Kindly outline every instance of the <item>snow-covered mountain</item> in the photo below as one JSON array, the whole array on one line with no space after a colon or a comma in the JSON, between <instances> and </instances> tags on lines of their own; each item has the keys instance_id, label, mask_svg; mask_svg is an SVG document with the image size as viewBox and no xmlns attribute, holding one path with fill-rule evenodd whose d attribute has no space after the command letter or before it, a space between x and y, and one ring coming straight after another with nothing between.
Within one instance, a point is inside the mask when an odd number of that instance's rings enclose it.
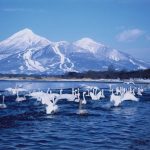
<instances>
[{"instance_id":1,"label":"snow-covered mountain","mask_svg":"<svg viewBox=\"0 0 150 150\"><path fill-rule=\"evenodd\" d=\"M110 66L117 70L124 70L122 69L130 70L143 69L150 68L150 64L144 62L140 60L136 59L129 55L117 50L104 45L89 38L82 38L82 39L72 43L66 42L68 41L53 42L43 37L39 36L35 34L29 29L25 29L16 33L4 41L0 42L0 73L18 73L33 74L60 74L71 71L76 71L81 72L91 70L107 70Z\"/></svg>"}]
</instances>

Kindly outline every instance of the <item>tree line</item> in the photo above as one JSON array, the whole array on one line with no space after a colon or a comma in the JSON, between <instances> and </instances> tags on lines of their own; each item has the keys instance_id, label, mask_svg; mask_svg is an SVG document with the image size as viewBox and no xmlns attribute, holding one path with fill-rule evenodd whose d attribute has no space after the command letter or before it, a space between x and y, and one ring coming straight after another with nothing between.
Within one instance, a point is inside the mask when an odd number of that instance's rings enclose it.
<instances>
[{"instance_id":1,"label":"tree line","mask_svg":"<svg viewBox=\"0 0 150 150\"><path fill-rule=\"evenodd\" d=\"M75 72L69 72L62 76L64 78L84 78L99 79L118 79L116 78L124 79L137 78L150 79L150 69L146 69L146 70L129 71L111 71L113 70L109 71L90 71L92 70L85 72L81 73Z\"/></svg>"},{"instance_id":2,"label":"tree line","mask_svg":"<svg viewBox=\"0 0 150 150\"><path fill-rule=\"evenodd\" d=\"M22 79L31 78L39 79L46 78L58 78L69 79L73 78L80 79L84 78L99 79L118 79L116 78L124 79L137 78L150 79L150 69L145 69L147 70L128 71L116 71L112 70L104 71L96 71L88 70L90 71L79 73L81 72L66 72L65 74L61 75L49 75L45 74L41 75L37 74L29 74L0 74L0 77L17 78L24 78Z\"/></svg>"}]
</instances>

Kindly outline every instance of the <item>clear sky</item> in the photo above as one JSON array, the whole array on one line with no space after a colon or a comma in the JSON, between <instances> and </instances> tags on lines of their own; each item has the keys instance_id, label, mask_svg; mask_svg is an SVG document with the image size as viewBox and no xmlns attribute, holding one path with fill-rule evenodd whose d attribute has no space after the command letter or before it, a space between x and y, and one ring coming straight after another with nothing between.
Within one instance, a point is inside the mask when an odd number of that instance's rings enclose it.
<instances>
[{"instance_id":1,"label":"clear sky","mask_svg":"<svg viewBox=\"0 0 150 150\"><path fill-rule=\"evenodd\" d=\"M72 42L80 39L84 37L89 37L93 39L109 46L128 53L136 57L150 62L150 0L0 0L0 41L5 39L14 33L25 28L30 28L35 33L45 37L52 41L66 40Z\"/></svg>"}]
</instances>

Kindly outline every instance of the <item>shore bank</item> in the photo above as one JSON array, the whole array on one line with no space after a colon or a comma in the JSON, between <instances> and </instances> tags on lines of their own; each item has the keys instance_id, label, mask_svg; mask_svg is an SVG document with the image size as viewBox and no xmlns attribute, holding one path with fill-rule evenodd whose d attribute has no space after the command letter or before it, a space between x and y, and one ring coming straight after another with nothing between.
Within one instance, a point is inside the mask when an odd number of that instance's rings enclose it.
<instances>
[{"instance_id":1,"label":"shore bank","mask_svg":"<svg viewBox=\"0 0 150 150\"><path fill-rule=\"evenodd\" d=\"M150 79L98 79L82 78L83 79L71 78L67 79L61 78L52 77L48 78L40 77L42 78L25 77L27 78L19 77L10 78L6 77L1 77L0 80L3 81L42 81L57 82L95 82L110 83L123 83L128 84L141 83L150 84Z\"/></svg>"}]
</instances>

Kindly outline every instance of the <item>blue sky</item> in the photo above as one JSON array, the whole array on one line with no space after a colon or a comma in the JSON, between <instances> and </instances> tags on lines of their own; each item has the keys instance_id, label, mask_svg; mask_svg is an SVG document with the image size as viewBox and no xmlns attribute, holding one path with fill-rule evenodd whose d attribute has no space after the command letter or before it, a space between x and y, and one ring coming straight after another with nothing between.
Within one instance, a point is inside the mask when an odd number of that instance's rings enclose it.
<instances>
[{"instance_id":1,"label":"blue sky","mask_svg":"<svg viewBox=\"0 0 150 150\"><path fill-rule=\"evenodd\" d=\"M128 53L136 57L150 62L150 20L150 0L0 0L0 41L5 39L14 33L25 28L30 28L35 33L45 37L52 41L66 40L67 41L75 41L84 37L89 37L93 39L109 46Z\"/></svg>"}]
</instances>

